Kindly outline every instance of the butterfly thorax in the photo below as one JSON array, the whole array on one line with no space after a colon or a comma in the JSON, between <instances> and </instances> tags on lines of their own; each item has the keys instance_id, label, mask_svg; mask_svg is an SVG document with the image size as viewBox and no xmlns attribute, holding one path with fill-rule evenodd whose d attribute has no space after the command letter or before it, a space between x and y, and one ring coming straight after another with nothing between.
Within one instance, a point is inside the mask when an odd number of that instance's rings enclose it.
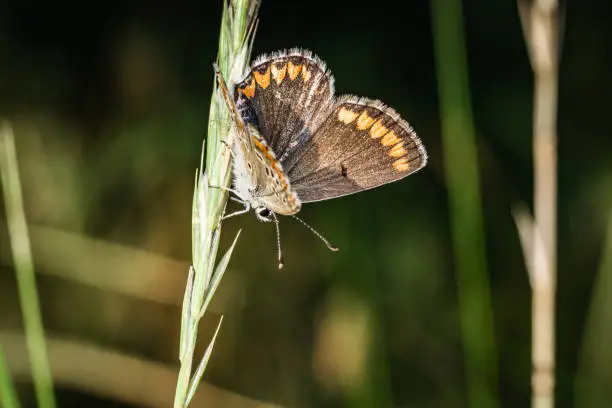
<instances>
[{"instance_id":1,"label":"butterfly thorax","mask_svg":"<svg viewBox=\"0 0 612 408\"><path fill-rule=\"evenodd\" d=\"M296 214L301 209L301 202L295 192L290 187L289 180L275 154L269 147L255 125L248 123L247 127L250 140L240 137L234 138L233 151L233 176L234 188L244 202L254 209L259 219L263 221L271 221L273 216L271 212L286 215Z\"/></svg>"}]
</instances>

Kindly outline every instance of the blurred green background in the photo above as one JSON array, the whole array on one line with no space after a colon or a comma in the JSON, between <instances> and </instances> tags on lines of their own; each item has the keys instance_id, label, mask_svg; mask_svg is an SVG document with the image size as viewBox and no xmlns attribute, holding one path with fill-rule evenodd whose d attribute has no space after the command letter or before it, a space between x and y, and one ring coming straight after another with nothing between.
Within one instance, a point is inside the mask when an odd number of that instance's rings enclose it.
<instances>
[{"instance_id":1,"label":"blurred green background","mask_svg":"<svg viewBox=\"0 0 612 408\"><path fill-rule=\"evenodd\" d=\"M176 382L180 307L191 254L191 209L194 175L207 125L222 1L91 2L86 5L60 0L53 2L21 1L0 3L0 115L13 123L43 313L60 407L167 406ZM305 206L300 215L342 250L334 254L293 219L280 219L286 269L277 272L274 226L257 222L252 214L226 221L222 249L243 229L229 268L201 329L201 354L221 313L226 316L205 379L199 406L384 407L459 407L468 406L447 195L442 164L438 97L430 2L298 1L263 0L253 56L295 46L310 49L326 61L336 78L336 91L381 99L402 114L420 135L431 157L427 168L405 180L364 193ZM604 300L612 296L609 265L601 267L612 194L612 149L609 126L612 55L612 2L589 0L567 4L560 69L557 336L557 407L596 406L581 383L612 391L612 348L605 347L611 323ZM477 138L497 362L500 407L526 407L530 402L531 295L511 208L518 203L532 203L532 75L515 2L465 1L464 12L472 105ZM35 406L22 336L21 318L4 214L0 207L0 341L15 374L23 407Z\"/></svg>"}]
</instances>

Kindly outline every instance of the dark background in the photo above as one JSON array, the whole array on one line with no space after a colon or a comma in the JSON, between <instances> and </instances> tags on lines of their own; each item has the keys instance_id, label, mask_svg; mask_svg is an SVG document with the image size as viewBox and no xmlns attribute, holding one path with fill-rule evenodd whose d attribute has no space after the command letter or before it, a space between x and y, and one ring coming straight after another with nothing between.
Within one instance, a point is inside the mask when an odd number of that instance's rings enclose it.
<instances>
[{"instance_id":1,"label":"dark background","mask_svg":"<svg viewBox=\"0 0 612 408\"><path fill-rule=\"evenodd\" d=\"M336 78L336 91L381 99L405 117L420 135L431 157L429 167L405 180L365 193L305 206L300 215L342 250L333 254L303 227L288 218L280 221L286 268L277 272L273 225L258 223L252 214L225 223L222 249L240 228L243 232L221 289L231 294L205 319L200 338L203 348L221 312L226 316L205 380L239 395L292 407L381 406L408 407L461 407L467 404L447 196L442 165L438 98L429 1L281 1L263 0L253 55L296 46L310 49L326 61ZM206 131L222 1L56 2L3 2L0 6L0 114L14 123L26 208L34 239L38 228L65 231L118 246L184 262L186 268L150 275L152 264L127 261L120 268L112 260L116 253L97 248L96 258L60 259L35 255L45 324L50 337L68 338L176 367L182 290L191 256L191 208L193 177ZM510 209L519 202L532 203L532 75L515 2L464 1L470 87L479 153L487 254L498 358L500 406L523 407L530 403L531 290ZM557 336L557 407L585 406L574 389L584 371L579 371L589 310L595 291L612 194L612 146L609 125L612 55L612 1L570 1L565 11L559 97L559 162ZM358 354L323 356L330 323L349 339L359 338L360 329L369 333L367 365L357 390L344 388L345 368L359 360ZM4 233L0 266L0 333L21 329L15 282ZM127 402L62 381L56 384L60 406L126 406ZM108 288L120 285L137 280L143 293L173 286L168 302ZM78 273L57 271L61 264L82 272L94 263L100 267L92 285ZM24 379L19 386L24 406L35 406L30 384ZM598 357L609 362L611 351L603 349Z\"/></svg>"}]
</instances>

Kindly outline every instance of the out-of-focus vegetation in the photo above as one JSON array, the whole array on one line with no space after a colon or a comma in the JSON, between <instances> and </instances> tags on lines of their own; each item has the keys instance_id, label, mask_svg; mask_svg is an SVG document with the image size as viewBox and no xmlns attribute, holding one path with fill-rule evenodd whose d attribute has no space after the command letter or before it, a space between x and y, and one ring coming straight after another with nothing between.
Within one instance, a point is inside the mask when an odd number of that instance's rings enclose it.
<instances>
[{"instance_id":1,"label":"out-of-focus vegetation","mask_svg":"<svg viewBox=\"0 0 612 408\"><path fill-rule=\"evenodd\" d=\"M61 2L7 2L0 4L0 115L12 122L50 362L59 407L171 406L176 384L181 302L191 259L191 210L194 176L206 132L222 1L166 3L88 3L89 9ZM460 320L456 265L444 163L430 4L426 2L298 2L263 0L253 55L296 46L311 49L327 62L335 76L336 91L378 98L395 108L416 128L431 156L427 169L401 182L345 198L305 206L300 215L342 250L334 254L292 219L280 219L286 269L277 272L274 226L257 222L252 214L226 221L220 247L224 252L239 229L243 229L229 268L203 322L196 353L201 356L222 313L226 317L194 406L233 407L467 407L466 362ZM612 398L612 353L609 349L610 244L604 245L612 200L612 150L607 121L612 55L605 39L612 37L612 2L570 2L565 9L559 94L559 163L556 406L561 407L605 407ZM515 2L470 1L463 4L470 95L478 157L486 255L495 342L499 406L524 407L529 405L531 372L531 294L523 256L511 212L515 203L532 203L532 73ZM3 199L0 205L0 344L14 377L22 407L36 406L25 343Z\"/></svg>"}]
</instances>

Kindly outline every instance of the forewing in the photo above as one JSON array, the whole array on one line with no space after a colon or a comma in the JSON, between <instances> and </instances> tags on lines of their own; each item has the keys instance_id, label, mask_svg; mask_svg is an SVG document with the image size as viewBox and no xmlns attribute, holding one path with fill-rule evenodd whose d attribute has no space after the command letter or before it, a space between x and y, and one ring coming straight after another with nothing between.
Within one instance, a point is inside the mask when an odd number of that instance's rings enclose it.
<instances>
[{"instance_id":1,"label":"forewing","mask_svg":"<svg viewBox=\"0 0 612 408\"><path fill-rule=\"evenodd\" d=\"M292 151L306 142L325 119L331 108L333 93L333 77L321 60L308 51L293 49L259 57L255 60L248 75L236 86L235 99L244 123L252 123L258 128L266 142L280 160L290 156Z\"/></svg>"},{"instance_id":2,"label":"forewing","mask_svg":"<svg viewBox=\"0 0 612 408\"><path fill-rule=\"evenodd\" d=\"M350 96L343 96L338 99L330 113L308 142L298 150L293 158L283 163L293 187L302 202L318 201L345 195L372 188L404 178L425 166L427 159L426 151L419 138L406 121L401 118L395 111L378 101Z\"/></svg>"}]
</instances>

